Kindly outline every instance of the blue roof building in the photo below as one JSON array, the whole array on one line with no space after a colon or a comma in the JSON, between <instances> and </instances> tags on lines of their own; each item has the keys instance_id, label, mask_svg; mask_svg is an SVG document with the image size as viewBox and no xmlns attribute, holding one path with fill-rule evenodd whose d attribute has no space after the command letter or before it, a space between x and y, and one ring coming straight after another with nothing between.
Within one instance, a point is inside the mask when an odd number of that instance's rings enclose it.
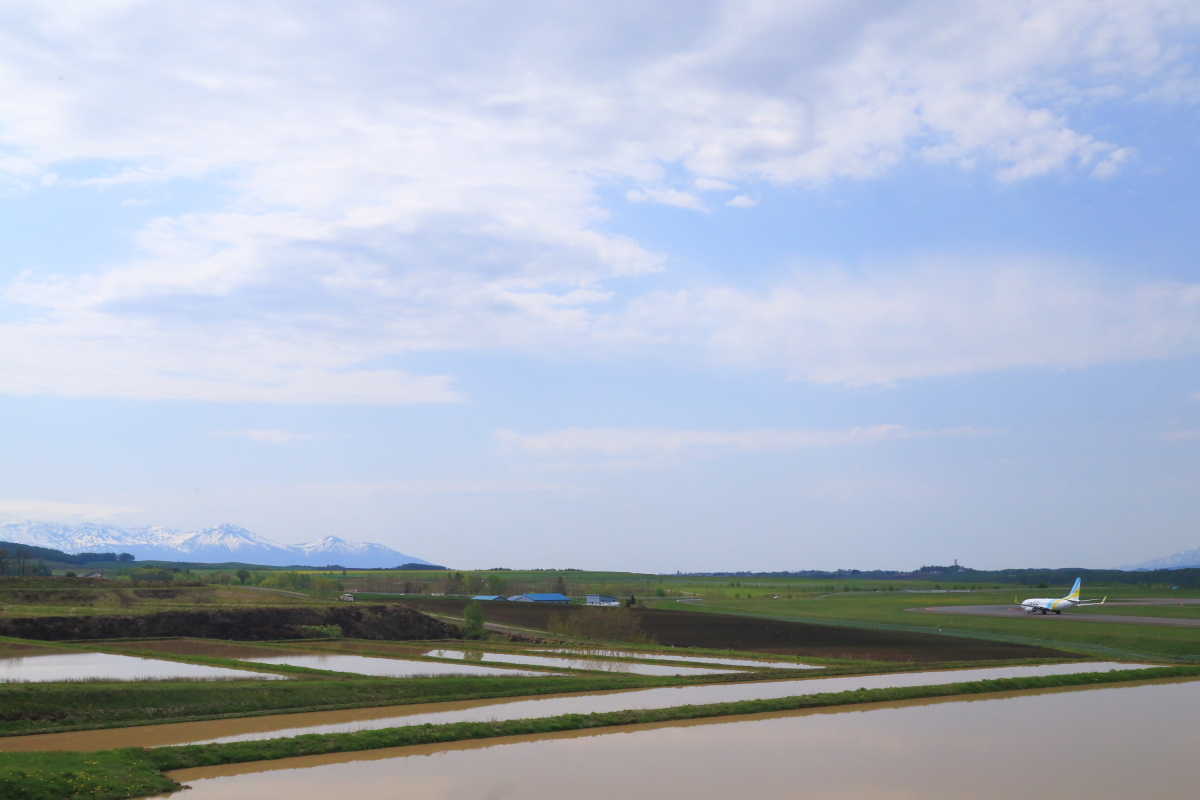
<instances>
[{"instance_id":1,"label":"blue roof building","mask_svg":"<svg viewBox=\"0 0 1200 800\"><path fill-rule=\"evenodd\" d=\"M554 603L563 604L570 604L570 598L560 593L532 593L512 596L508 598L509 601L520 602Z\"/></svg>"},{"instance_id":2,"label":"blue roof building","mask_svg":"<svg viewBox=\"0 0 1200 800\"><path fill-rule=\"evenodd\" d=\"M472 600L487 601L506 601L509 599L505 597L497 595L478 595L471 598Z\"/></svg>"}]
</instances>

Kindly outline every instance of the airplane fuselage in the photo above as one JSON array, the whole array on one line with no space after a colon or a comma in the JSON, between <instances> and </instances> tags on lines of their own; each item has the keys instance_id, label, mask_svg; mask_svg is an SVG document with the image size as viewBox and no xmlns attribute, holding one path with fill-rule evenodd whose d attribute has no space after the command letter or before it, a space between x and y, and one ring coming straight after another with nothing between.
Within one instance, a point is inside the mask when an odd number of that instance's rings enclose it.
<instances>
[{"instance_id":1,"label":"airplane fuselage","mask_svg":"<svg viewBox=\"0 0 1200 800\"><path fill-rule=\"evenodd\" d=\"M1039 612L1043 614L1051 613L1060 614L1064 611L1083 605L1093 605L1098 604L1093 600L1081 600L1080 596L1081 584L1081 579L1077 578L1070 592L1064 598L1031 598L1020 603L1021 608L1027 613L1033 614ZM1100 600L1100 604L1106 601L1106 597Z\"/></svg>"},{"instance_id":2,"label":"airplane fuselage","mask_svg":"<svg viewBox=\"0 0 1200 800\"><path fill-rule=\"evenodd\" d=\"M1079 602L1067 599L1033 598L1021 602L1022 609L1027 613L1051 613L1060 614L1064 610L1068 610L1079 605Z\"/></svg>"}]
</instances>

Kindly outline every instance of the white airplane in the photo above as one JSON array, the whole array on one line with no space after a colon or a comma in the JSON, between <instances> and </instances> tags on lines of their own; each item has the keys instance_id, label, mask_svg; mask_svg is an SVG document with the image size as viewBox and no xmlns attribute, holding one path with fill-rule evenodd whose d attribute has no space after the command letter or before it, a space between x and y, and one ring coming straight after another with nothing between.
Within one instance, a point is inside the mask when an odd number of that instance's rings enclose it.
<instances>
[{"instance_id":1,"label":"white airplane","mask_svg":"<svg viewBox=\"0 0 1200 800\"><path fill-rule=\"evenodd\" d=\"M1025 612L1031 614L1039 611L1043 614L1050 612L1057 614L1078 606L1103 604L1107 598L1099 600L1080 600L1081 579L1077 578L1070 593L1064 597L1059 599L1043 598L1034 598L1021 601L1020 605Z\"/></svg>"}]
</instances>

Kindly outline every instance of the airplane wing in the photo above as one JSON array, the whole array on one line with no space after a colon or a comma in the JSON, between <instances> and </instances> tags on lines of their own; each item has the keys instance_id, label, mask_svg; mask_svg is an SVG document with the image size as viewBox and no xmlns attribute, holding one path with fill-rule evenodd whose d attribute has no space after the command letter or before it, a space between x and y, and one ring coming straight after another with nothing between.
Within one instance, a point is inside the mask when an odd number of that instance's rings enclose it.
<instances>
[{"instance_id":1,"label":"airplane wing","mask_svg":"<svg viewBox=\"0 0 1200 800\"><path fill-rule=\"evenodd\" d=\"M1107 598L1106 596L1098 601L1094 599L1081 601L1077 606L1094 605L1101 605L1105 603Z\"/></svg>"}]
</instances>

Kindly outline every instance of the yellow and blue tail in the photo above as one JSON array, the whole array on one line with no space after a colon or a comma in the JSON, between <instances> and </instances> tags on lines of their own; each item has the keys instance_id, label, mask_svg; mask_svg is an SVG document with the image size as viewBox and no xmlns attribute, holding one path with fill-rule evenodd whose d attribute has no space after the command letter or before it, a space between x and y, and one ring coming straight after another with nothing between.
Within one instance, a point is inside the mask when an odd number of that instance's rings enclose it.
<instances>
[{"instance_id":1,"label":"yellow and blue tail","mask_svg":"<svg viewBox=\"0 0 1200 800\"><path fill-rule=\"evenodd\" d=\"M1077 578L1070 593L1062 599L1074 602L1080 602L1081 579Z\"/></svg>"}]
</instances>

